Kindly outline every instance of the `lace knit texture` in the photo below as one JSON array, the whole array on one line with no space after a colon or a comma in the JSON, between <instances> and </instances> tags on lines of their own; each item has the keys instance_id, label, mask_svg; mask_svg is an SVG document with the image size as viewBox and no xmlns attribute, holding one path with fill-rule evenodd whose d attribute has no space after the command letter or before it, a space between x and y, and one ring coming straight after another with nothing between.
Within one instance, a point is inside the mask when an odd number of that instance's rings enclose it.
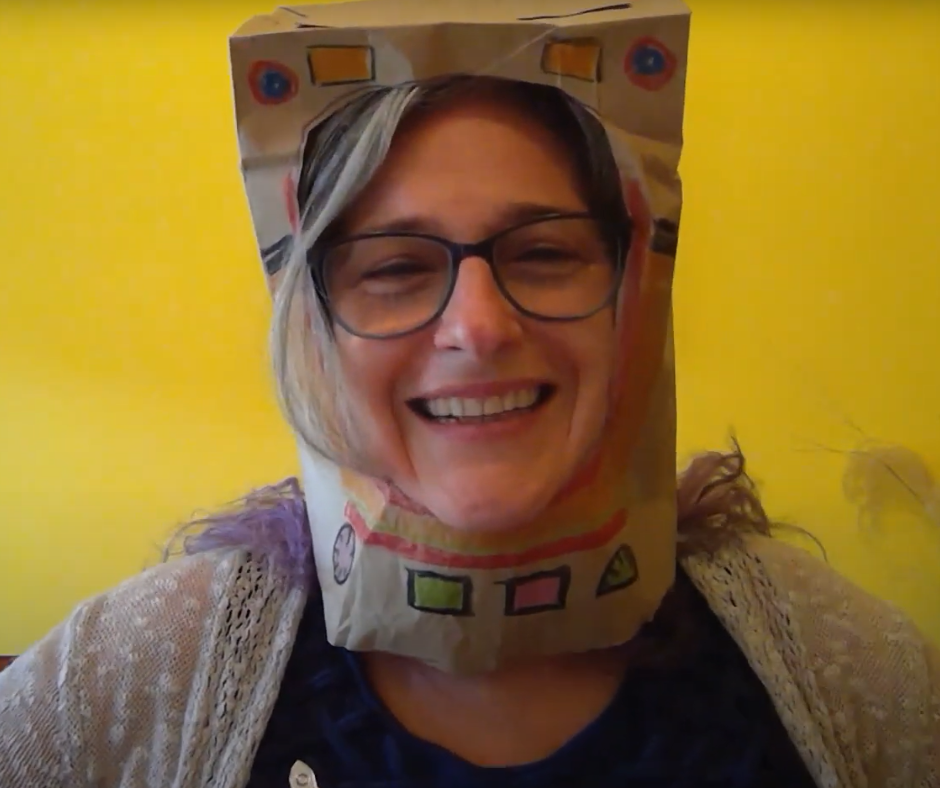
<instances>
[{"instance_id":1,"label":"lace knit texture","mask_svg":"<svg viewBox=\"0 0 940 788\"><path fill-rule=\"evenodd\" d=\"M278 694L305 605L306 593L264 564L237 550L217 550L156 567L81 606L61 625L0 674L0 786L14 788L40 786L123 788L244 788ZM684 569L765 686L787 731L819 788L940 788L940 655L901 612L861 591L804 552L767 538L754 538L711 557L685 559Z\"/></svg>"}]
</instances>

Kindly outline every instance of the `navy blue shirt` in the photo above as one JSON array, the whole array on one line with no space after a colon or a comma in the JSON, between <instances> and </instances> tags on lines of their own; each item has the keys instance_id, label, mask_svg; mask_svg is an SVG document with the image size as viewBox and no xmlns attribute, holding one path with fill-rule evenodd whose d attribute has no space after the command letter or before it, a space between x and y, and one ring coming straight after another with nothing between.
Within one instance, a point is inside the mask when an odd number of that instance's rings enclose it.
<instances>
[{"instance_id":1,"label":"navy blue shirt","mask_svg":"<svg viewBox=\"0 0 940 788\"><path fill-rule=\"evenodd\" d=\"M320 788L759 788L812 788L814 784L780 721L767 694L736 645L681 571L676 585L654 620L636 637L637 658L610 704L595 720L551 756L539 762L513 767L478 767L442 748L414 737L397 722L371 690L356 655L326 643L321 601L313 594L305 612L275 708L254 762L249 788L288 788L291 767L298 759L314 769Z\"/></svg>"}]
</instances>

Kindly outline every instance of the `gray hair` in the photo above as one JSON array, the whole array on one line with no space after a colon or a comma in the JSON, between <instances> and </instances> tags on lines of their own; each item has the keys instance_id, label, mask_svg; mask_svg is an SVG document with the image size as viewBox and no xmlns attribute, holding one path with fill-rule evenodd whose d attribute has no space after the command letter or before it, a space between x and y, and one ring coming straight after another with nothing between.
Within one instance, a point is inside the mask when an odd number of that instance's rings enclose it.
<instances>
[{"instance_id":1,"label":"gray hair","mask_svg":"<svg viewBox=\"0 0 940 788\"><path fill-rule=\"evenodd\" d=\"M318 292L309 264L310 254L332 234L346 209L366 188L385 159L401 123L415 112L454 98L459 92L480 89L504 92L553 131L571 152L589 208L610 232L610 246L625 252L630 238L630 222L623 203L617 166L604 128L592 112L559 89L487 77L455 76L391 87L371 87L357 94L311 129L304 146L297 191L300 219L276 288L270 340L270 349L279 400L289 425L308 449L341 464L358 465L354 447L361 445L350 415L334 344L333 326L322 292Z\"/></svg>"}]
</instances>

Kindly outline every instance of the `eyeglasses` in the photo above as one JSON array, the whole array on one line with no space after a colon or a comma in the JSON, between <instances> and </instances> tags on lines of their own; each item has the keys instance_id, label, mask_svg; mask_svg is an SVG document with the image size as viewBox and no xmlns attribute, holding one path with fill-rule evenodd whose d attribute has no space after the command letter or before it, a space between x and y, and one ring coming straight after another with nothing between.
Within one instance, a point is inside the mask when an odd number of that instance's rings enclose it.
<instances>
[{"instance_id":1,"label":"eyeglasses","mask_svg":"<svg viewBox=\"0 0 940 788\"><path fill-rule=\"evenodd\" d=\"M419 330L442 316L455 290L460 263L474 256L487 261L499 291L514 308L527 317L548 321L571 321L587 318L610 304L618 287L622 269L621 250L613 249L599 222L588 213L551 214L509 228L476 243L463 244L423 233L384 232L344 238L310 254L312 275L335 321L350 333L363 338L393 338Z\"/></svg>"}]
</instances>

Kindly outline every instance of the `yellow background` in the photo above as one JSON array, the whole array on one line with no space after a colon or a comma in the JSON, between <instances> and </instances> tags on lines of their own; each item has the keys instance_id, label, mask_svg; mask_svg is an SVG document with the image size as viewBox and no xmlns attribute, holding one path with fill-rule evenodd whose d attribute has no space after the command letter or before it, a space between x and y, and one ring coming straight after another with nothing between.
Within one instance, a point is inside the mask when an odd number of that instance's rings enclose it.
<instances>
[{"instance_id":1,"label":"yellow background","mask_svg":"<svg viewBox=\"0 0 940 788\"><path fill-rule=\"evenodd\" d=\"M58 2L0 5L0 653L21 651L84 598L149 565L170 529L200 507L212 507L295 470L292 443L275 410L264 357L268 306L237 170L225 38L245 17L275 5L257 0L179 3ZM742 441L772 513L806 527L825 542L834 565L867 588L903 606L940 640L940 528L901 514L888 519L879 533L862 535L839 482L846 457L817 447L849 449L859 440L848 419L873 437L910 446L940 470L940 209L939 4L695 0L684 174L687 196L676 289L681 451L723 445L732 425Z\"/></svg>"}]
</instances>

